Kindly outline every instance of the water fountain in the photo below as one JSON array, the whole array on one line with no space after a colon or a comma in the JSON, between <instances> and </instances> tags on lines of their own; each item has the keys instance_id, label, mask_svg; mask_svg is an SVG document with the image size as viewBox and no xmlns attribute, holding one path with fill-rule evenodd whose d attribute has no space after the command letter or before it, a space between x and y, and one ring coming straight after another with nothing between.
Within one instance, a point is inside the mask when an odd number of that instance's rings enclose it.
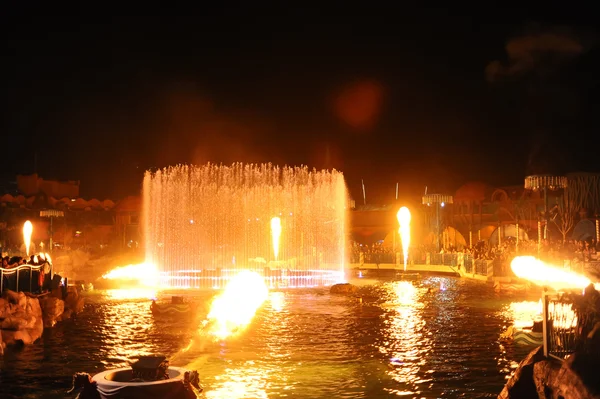
<instances>
[{"instance_id":1,"label":"water fountain","mask_svg":"<svg viewBox=\"0 0 600 399\"><path fill-rule=\"evenodd\" d=\"M255 271L263 275L270 286L300 287L330 285L343 280L347 226L348 193L342 173L337 171L317 171L302 167L280 167L269 164L236 164L229 166L209 164L202 166L181 165L145 173L143 188L143 210L146 262L157 266L160 276L160 286L167 288L221 288L241 270Z\"/></svg>"}]
</instances>

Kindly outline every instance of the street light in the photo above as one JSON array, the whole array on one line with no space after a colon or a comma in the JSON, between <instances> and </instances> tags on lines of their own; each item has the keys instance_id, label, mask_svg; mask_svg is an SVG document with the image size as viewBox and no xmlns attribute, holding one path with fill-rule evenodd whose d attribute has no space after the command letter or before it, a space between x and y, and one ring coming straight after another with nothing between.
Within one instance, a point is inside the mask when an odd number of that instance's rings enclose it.
<instances>
[{"instance_id":1,"label":"street light","mask_svg":"<svg viewBox=\"0 0 600 399\"><path fill-rule=\"evenodd\" d=\"M543 237L547 240L548 210L548 199L547 194L548 190L553 190L564 189L568 186L567 177L563 176L545 175L531 175L526 177L525 176L524 187L525 189L535 191L541 190L543 192L544 206L543 218L544 228ZM538 222L538 257L541 250L541 239L542 235L540 222Z\"/></svg>"},{"instance_id":2,"label":"street light","mask_svg":"<svg viewBox=\"0 0 600 399\"><path fill-rule=\"evenodd\" d=\"M40 213L40 217L48 217L50 220L50 235L49 248L49 252L52 252L53 248L53 218L56 217L64 217L64 213L62 210L48 209L46 210L41 210Z\"/></svg>"},{"instance_id":3,"label":"street light","mask_svg":"<svg viewBox=\"0 0 600 399\"><path fill-rule=\"evenodd\" d=\"M436 212L436 245L438 253L441 250L440 245L440 236L441 232L440 223L440 208L444 208L446 204L453 204L453 198L451 195L439 194L425 194L422 198L422 204L429 206L435 206Z\"/></svg>"}]
</instances>

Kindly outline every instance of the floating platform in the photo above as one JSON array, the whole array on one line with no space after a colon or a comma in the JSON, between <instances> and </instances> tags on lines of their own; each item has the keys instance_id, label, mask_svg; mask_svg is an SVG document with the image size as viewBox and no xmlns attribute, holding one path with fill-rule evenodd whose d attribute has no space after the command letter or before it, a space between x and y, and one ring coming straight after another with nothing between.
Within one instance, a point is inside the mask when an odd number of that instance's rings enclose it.
<instances>
[{"instance_id":1,"label":"floating platform","mask_svg":"<svg viewBox=\"0 0 600 399\"><path fill-rule=\"evenodd\" d=\"M528 346L538 346L543 344L543 333L535 331L531 328L518 328L511 325L505 332L501 334L500 339L507 340L512 340L515 344L519 345Z\"/></svg>"},{"instance_id":2,"label":"floating platform","mask_svg":"<svg viewBox=\"0 0 600 399\"><path fill-rule=\"evenodd\" d=\"M154 316L168 316L170 317L185 316L193 314L197 307L188 302L185 302L182 296L171 296L171 302L167 303L159 303L153 300L150 307L151 311Z\"/></svg>"}]
</instances>

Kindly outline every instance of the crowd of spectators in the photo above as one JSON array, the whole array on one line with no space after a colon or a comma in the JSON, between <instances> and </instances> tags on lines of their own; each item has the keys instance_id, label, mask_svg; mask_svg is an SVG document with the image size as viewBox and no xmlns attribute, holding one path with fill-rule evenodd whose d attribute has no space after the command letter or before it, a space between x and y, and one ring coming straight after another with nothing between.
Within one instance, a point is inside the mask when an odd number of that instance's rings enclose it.
<instances>
[{"instance_id":1,"label":"crowd of spectators","mask_svg":"<svg viewBox=\"0 0 600 399\"><path fill-rule=\"evenodd\" d=\"M521 240L517 243L515 237L510 237L503 240L500 245L490 245L485 241L480 241L471 247L457 248L453 246L443 249L440 253L457 253L461 252L475 259L490 260L509 263L516 255L525 256L529 255L539 257L545 261L558 265L563 265L566 261L572 266L583 263L599 260L600 245L594 240L583 241L569 240L563 243L562 240L543 240L538 254L538 242L534 240ZM351 263L396 263L396 252L391 246L378 242L371 245L363 245L353 241L351 256ZM427 253L438 253L435 245L412 246L409 255L409 263L425 263ZM397 248L398 253L402 254L402 248Z\"/></svg>"}]
</instances>

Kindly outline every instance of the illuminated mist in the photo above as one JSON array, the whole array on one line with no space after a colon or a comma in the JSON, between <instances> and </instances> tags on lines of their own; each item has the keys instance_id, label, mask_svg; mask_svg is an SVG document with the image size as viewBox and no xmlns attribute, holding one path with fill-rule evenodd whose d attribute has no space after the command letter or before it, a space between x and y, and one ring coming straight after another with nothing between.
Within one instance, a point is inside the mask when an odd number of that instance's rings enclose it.
<instances>
[{"instance_id":1,"label":"illuminated mist","mask_svg":"<svg viewBox=\"0 0 600 399\"><path fill-rule=\"evenodd\" d=\"M145 174L143 188L143 218L145 239L146 263L156 265L160 276L160 288L223 288L232 277L242 270L254 271L268 280L271 286L288 287L304 287L329 285L342 281L347 230L348 194L343 174L337 171L317 171L302 167L280 167L269 164L235 164L228 166L209 164L202 166L181 165ZM275 234L280 238L275 246ZM272 222L274 215L280 222Z\"/></svg>"}]
</instances>

